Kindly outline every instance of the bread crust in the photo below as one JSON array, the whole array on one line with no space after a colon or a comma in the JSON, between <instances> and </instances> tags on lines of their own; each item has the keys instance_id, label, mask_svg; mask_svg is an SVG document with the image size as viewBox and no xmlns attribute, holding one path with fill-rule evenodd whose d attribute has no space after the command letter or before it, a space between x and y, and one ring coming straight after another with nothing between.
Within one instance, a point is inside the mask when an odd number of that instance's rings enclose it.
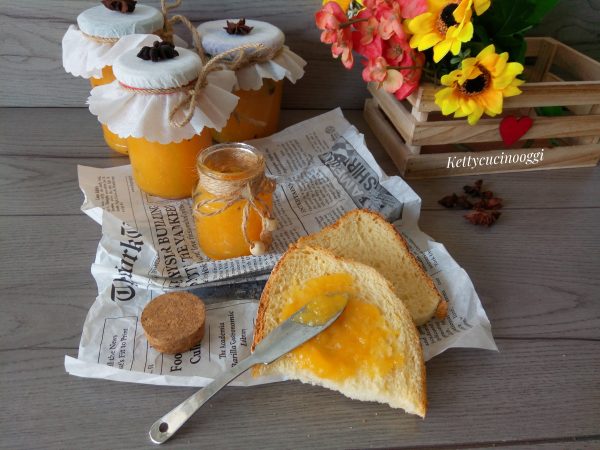
<instances>
[{"instance_id":1,"label":"bread crust","mask_svg":"<svg viewBox=\"0 0 600 450\"><path fill-rule=\"evenodd\" d=\"M351 216L358 216L362 214L368 215L374 220L380 223L390 231L397 241L405 250L415 267L416 267L423 282L426 283L439 299L437 306L433 315L438 319L442 320L447 317L448 304L439 291L431 278L427 273L420 262L411 251L405 239L397 229L380 214L367 209L355 209L346 213L335 222L323 228L319 233L338 229L344 221L351 220ZM312 235L300 237L295 245L300 246L306 245L310 246L310 244L305 244L306 241L310 241Z\"/></svg>"},{"instance_id":2,"label":"bread crust","mask_svg":"<svg viewBox=\"0 0 600 450\"><path fill-rule=\"evenodd\" d=\"M277 281L277 277L281 268L286 262L295 252L304 250L320 252L337 261L343 263L350 263L354 265L362 266L362 271L369 271L377 275L387 286L390 292L395 296L392 284L374 268L365 264L352 260L339 257L329 250L319 247L315 247L304 245L291 244L275 266L263 290L260 300L255 325L255 329L251 351L254 352L256 345L266 336L265 329L265 317L269 307L272 287ZM427 406L426 383L426 371L423 356L423 352L419 337L419 333L415 324L410 320L411 327L410 338L414 347L418 353L419 368L421 376L421 384L422 394L419 398L419 402L416 414L424 418L426 413ZM406 311L406 315L410 317L409 313L402 301L398 298L398 302ZM255 376L261 373L260 368L256 368L253 372Z\"/></svg>"}]
</instances>

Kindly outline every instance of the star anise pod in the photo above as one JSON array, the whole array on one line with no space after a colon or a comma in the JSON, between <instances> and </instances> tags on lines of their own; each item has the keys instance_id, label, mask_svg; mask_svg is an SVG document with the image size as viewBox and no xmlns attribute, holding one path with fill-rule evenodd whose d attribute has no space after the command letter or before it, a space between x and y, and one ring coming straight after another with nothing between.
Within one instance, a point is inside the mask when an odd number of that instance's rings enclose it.
<instances>
[{"instance_id":1,"label":"star anise pod","mask_svg":"<svg viewBox=\"0 0 600 450\"><path fill-rule=\"evenodd\" d=\"M247 26L245 23L246 19L241 19L237 22L227 21L227 26L222 28L229 34L232 35L247 35L252 31L253 27Z\"/></svg>"},{"instance_id":2,"label":"star anise pod","mask_svg":"<svg viewBox=\"0 0 600 450\"><path fill-rule=\"evenodd\" d=\"M116 11L123 13L132 13L135 9L137 1L133 0L101 0L101 3L107 8L111 10Z\"/></svg>"},{"instance_id":3,"label":"star anise pod","mask_svg":"<svg viewBox=\"0 0 600 450\"><path fill-rule=\"evenodd\" d=\"M456 204L458 199L457 195L453 193L453 194L442 198L442 199L438 201L438 203L446 208L450 209L454 207Z\"/></svg>"},{"instance_id":4,"label":"star anise pod","mask_svg":"<svg viewBox=\"0 0 600 450\"><path fill-rule=\"evenodd\" d=\"M488 211L474 210L464 216L466 220L475 225L480 225L489 227L493 225L497 221L501 214L499 211Z\"/></svg>"},{"instance_id":5,"label":"star anise pod","mask_svg":"<svg viewBox=\"0 0 600 450\"><path fill-rule=\"evenodd\" d=\"M497 210L503 208L503 199L501 198L491 197L493 198L485 198L481 200L473 205L473 209L480 210Z\"/></svg>"},{"instance_id":6,"label":"star anise pod","mask_svg":"<svg viewBox=\"0 0 600 450\"><path fill-rule=\"evenodd\" d=\"M483 182L483 180L477 180L473 186L468 185L463 187L464 192L468 195L470 195L474 197L481 197L482 193L481 191Z\"/></svg>"},{"instance_id":7,"label":"star anise pod","mask_svg":"<svg viewBox=\"0 0 600 450\"><path fill-rule=\"evenodd\" d=\"M152 47L144 46L136 56L146 61L151 60L155 62L163 60L172 59L180 54L175 50L175 47L172 43L164 41L160 42L155 40Z\"/></svg>"},{"instance_id":8,"label":"star anise pod","mask_svg":"<svg viewBox=\"0 0 600 450\"><path fill-rule=\"evenodd\" d=\"M457 206L463 209L468 210L473 208L473 204L469 201L466 195L458 196L454 193L445 197L438 201L439 204L449 209L451 209Z\"/></svg>"}]
</instances>

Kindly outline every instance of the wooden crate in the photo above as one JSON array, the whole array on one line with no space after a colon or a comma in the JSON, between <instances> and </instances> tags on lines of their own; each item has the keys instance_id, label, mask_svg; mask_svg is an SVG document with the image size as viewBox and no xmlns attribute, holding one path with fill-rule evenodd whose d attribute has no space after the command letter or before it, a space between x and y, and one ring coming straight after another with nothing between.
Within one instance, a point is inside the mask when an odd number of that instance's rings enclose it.
<instances>
[{"instance_id":1,"label":"wooden crate","mask_svg":"<svg viewBox=\"0 0 600 450\"><path fill-rule=\"evenodd\" d=\"M466 119L455 119L443 116L434 101L434 94L440 88L426 82L406 100L398 101L394 96L370 83L368 88L373 97L365 102L364 114L368 123L405 178L425 178L471 174L522 171L595 166L600 158L600 63L551 38L528 38L527 62L525 72L526 83L521 87L523 94L505 99L503 116L512 115L518 117L528 115L534 119L534 124L521 141L510 148L505 148L499 132L499 126L503 117L491 118L485 116L474 126L469 125ZM541 117L536 115L535 107L564 106L569 114L557 117ZM476 168L460 167L459 160L470 158L490 157L479 162L491 162ZM516 154L521 158L518 162L500 163L509 157L512 162ZM528 164L526 157L536 154L540 160L535 164L533 157Z\"/></svg>"}]
</instances>

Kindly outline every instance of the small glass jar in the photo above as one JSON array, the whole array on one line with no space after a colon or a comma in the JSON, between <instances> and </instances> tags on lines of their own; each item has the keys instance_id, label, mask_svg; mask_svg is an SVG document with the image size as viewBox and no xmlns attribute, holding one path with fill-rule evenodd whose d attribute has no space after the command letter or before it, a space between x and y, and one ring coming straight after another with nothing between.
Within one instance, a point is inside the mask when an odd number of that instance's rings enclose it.
<instances>
[{"instance_id":1,"label":"small glass jar","mask_svg":"<svg viewBox=\"0 0 600 450\"><path fill-rule=\"evenodd\" d=\"M218 142L239 142L269 136L277 131L281 105L284 77L294 82L304 74L303 68L306 62L284 45L286 37L279 28L267 22L252 20L241 21L234 27L236 21L217 20L202 23L198 28L205 51L210 54L216 55L243 45L247 46L248 57L254 56L260 47L265 53L267 60L256 60L249 57L248 64L243 64L236 70L237 84L234 94L239 97L239 102L226 125L220 132L213 132L213 138ZM242 26L241 32L232 31Z\"/></svg>"},{"instance_id":2,"label":"small glass jar","mask_svg":"<svg viewBox=\"0 0 600 450\"><path fill-rule=\"evenodd\" d=\"M252 146L240 143L231 143L212 146L200 154L197 165L200 180L194 195L194 213L198 242L205 255L213 259L224 259L252 255L260 255L267 251L271 242L271 232L276 228L276 223L272 216L274 181L265 176L265 162L263 156Z\"/></svg>"}]
</instances>

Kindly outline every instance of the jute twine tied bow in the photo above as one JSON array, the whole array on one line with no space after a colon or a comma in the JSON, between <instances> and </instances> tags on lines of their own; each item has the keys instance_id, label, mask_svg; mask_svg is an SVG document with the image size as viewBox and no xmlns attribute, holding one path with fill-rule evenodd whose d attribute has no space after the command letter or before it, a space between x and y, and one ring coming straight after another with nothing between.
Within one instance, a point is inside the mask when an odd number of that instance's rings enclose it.
<instances>
[{"instance_id":1,"label":"jute twine tied bow","mask_svg":"<svg viewBox=\"0 0 600 450\"><path fill-rule=\"evenodd\" d=\"M191 120L194 114L194 110L199 104L202 91L208 83L207 78L210 73L220 70L230 70L234 71L251 64L270 60L282 49L274 49L268 48L262 44L246 44L221 53L213 57L205 64L200 72L193 89L187 90L186 95L176 107L169 113L169 123L173 126L180 128L186 126ZM181 111L183 111L183 119L177 119L174 117Z\"/></svg>"},{"instance_id":2,"label":"jute twine tied bow","mask_svg":"<svg viewBox=\"0 0 600 450\"><path fill-rule=\"evenodd\" d=\"M237 179L214 177L203 172L199 163L198 171L199 175L199 182L194 194L194 215L198 217L212 217L222 213L238 202L244 201L242 213L241 231L244 239L249 248L252 255L257 256L265 254L272 242L272 233L277 227L277 222L273 217L270 208L260 196L262 194L271 194L275 189L275 181L265 176L264 169L264 159L256 154L249 155L241 151L236 152L233 148L231 158L243 167L250 167L251 174L247 177ZM261 219L261 232L258 240L252 241L248 234L248 223L251 210L255 211ZM212 196L199 201L199 197L205 192Z\"/></svg>"}]
</instances>

